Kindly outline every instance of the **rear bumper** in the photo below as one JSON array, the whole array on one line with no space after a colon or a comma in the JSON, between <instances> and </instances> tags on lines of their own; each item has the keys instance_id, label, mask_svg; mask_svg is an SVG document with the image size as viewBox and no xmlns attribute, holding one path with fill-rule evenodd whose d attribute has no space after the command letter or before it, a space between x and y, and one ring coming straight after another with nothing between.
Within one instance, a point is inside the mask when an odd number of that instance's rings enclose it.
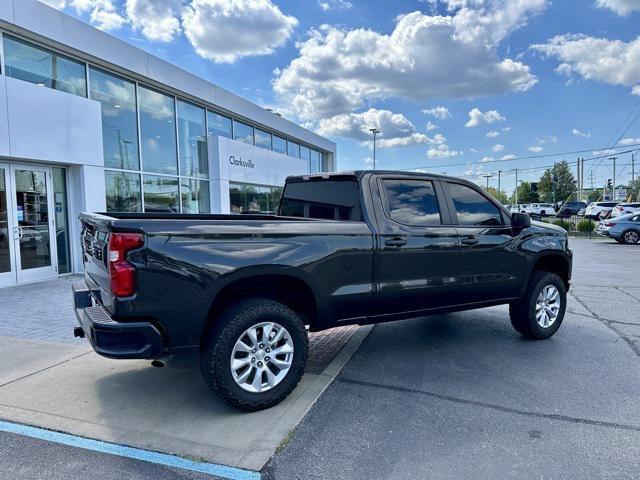
<instances>
[{"instance_id":1,"label":"rear bumper","mask_svg":"<svg viewBox=\"0 0 640 480\"><path fill-rule=\"evenodd\" d=\"M155 326L148 322L116 322L103 307L92 302L91 292L85 282L78 282L72 285L75 313L84 334L89 341L96 353L109 358L120 359L150 359L162 357L166 351L161 334Z\"/></svg>"}]
</instances>

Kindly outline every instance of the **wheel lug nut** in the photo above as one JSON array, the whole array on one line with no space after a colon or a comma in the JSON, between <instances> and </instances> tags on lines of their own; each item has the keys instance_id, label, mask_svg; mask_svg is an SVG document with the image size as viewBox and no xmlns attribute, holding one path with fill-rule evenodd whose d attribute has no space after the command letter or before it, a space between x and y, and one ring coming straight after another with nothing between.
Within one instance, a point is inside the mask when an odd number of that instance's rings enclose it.
<instances>
[{"instance_id":1,"label":"wheel lug nut","mask_svg":"<svg viewBox=\"0 0 640 480\"><path fill-rule=\"evenodd\" d=\"M252 353L256 353L257 350L255 348L251 350Z\"/></svg>"},{"instance_id":2,"label":"wheel lug nut","mask_svg":"<svg viewBox=\"0 0 640 480\"><path fill-rule=\"evenodd\" d=\"M264 364L260 361L259 363L258 361L258 367L262 367L263 365Z\"/></svg>"},{"instance_id":3,"label":"wheel lug nut","mask_svg":"<svg viewBox=\"0 0 640 480\"><path fill-rule=\"evenodd\" d=\"M259 343L259 348L262 348L260 349L264 348L264 344L262 342L260 345Z\"/></svg>"},{"instance_id":4,"label":"wheel lug nut","mask_svg":"<svg viewBox=\"0 0 640 480\"><path fill-rule=\"evenodd\" d=\"M251 360L252 363L255 363L256 360L255 357L252 357Z\"/></svg>"},{"instance_id":5,"label":"wheel lug nut","mask_svg":"<svg viewBox=\"0 0 640 480\"><path fill-rule=\"evenodd\" d=\"M265 361L268 362L270 361L270 357L266 356L268 357L265 357Z\"/></svg>"},{"instance_id":6,"label":"wheel lug nut","mask_svg":"<svg viewBox=\"0 0 640 480\"><path fill-rule=\"evenodd\" d=\"M272 348L267 347L265 351L268 353L270 353L271 349Z\"/></svg>"}]
</instances>

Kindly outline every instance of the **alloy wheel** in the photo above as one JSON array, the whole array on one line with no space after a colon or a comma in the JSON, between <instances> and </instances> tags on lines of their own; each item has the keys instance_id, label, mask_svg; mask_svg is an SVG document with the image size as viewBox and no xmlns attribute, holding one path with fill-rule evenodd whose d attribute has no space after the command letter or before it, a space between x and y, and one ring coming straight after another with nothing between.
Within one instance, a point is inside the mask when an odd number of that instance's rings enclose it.
<instances>
[{"instance_id":1,"label":"alloy wheel","mask_svg":"<svg viewBox=\"0 0 640 480\"><path fill-rule=\"evenodd\" d=\"M561 305L560 295L558 289L553 285L548 285L543 288L538 296L536 303L536 320L539 325L544 328L549 328L554 324L558 317Z\"/></svg>"},{"instance_id":2,"label":"alloy wheel","mask_svg":"<svg viewBox=\"0 0 640 480\"><path fill-rule=\"evenodd\" d=\"M624 241L629 244L633 244L637 243L640 239L640 235L635 231L631 230L624 233Z\"/></svg>"},{"instance_id":3,"label":"alloy wheel","mask_svg":"<svg viewBox=\"0 0 640 480\"><path fill-rule=\"evenodd\" d=\"M239 387L246 391L254 393L262 393L275 387L285 378L291 367L294 353L294 346L290 333L281 325L274 322L262 322L249 328L237 339L231 354L231 372L234 380Z\"/></svg>"}]
</instances>

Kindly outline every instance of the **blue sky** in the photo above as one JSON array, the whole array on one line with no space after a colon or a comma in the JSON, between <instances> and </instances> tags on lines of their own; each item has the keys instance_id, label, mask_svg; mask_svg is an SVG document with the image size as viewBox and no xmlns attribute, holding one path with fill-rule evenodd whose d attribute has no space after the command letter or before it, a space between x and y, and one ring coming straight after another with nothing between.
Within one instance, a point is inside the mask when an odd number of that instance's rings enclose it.
<instances>
[{"instance_id":1,"label":"blue sky","mask_svg":"<svg viewBox=\"0 0 640 480\"><path fill-rule=\"evenodd\" d=\"M535 180L543 170L531 170L563 159L574 161L578 154L555 154L584 150L580 156L591 159L608 146L627 151L640 142L640 109L640 0L596 0L570 1L522 0L368 1L346 0L49 0L45 2L257 103L280 111L283 115L337 141L339 169L370 168L372 153L368 127L380 128L376 167L394 169L421 169L466 177L484 184L481 174L502 171L502 189L511 190L514 184L513 168L521 169L520 179ZM588 160L586 174L593 170L596 187L611 175L610 161ZM630 154L619 154L619 183L628 182Z\"/></svg>"}]
</instances>

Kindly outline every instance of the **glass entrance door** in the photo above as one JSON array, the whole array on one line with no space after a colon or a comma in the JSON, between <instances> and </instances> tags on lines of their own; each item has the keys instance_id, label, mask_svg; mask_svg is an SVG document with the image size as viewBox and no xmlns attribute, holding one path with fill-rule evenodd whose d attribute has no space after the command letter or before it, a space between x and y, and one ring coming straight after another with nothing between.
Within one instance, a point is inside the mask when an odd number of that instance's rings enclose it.
<instances>
[{"instance_id":1,"label":"glass entrance door","mask_svg":"<svg viewBox=\"0 0 640 480\"><path fill-rule=\"evenodd\" d=\"M16 282L15 264L13 252L13 239L14 233L12 211L9 204L12 204L12 197L10 194L10 173L9 166L5 164L0 164L0 287L15 284Z\"/></svg>"},{"instance_id":2,"label":"glass entrance door","mask_svg":"<svg viewBox=\"0 0 640 480\"><path fill-rule=\"evenodd\" d=\"M18 283L35 281L55 277L57 273L57 263L52 188L52 180L50 168L45 167L11 165L10 173L13 196L12 214L13 218L13 236L16 274Z\"/></svg>"}]
</instances>

